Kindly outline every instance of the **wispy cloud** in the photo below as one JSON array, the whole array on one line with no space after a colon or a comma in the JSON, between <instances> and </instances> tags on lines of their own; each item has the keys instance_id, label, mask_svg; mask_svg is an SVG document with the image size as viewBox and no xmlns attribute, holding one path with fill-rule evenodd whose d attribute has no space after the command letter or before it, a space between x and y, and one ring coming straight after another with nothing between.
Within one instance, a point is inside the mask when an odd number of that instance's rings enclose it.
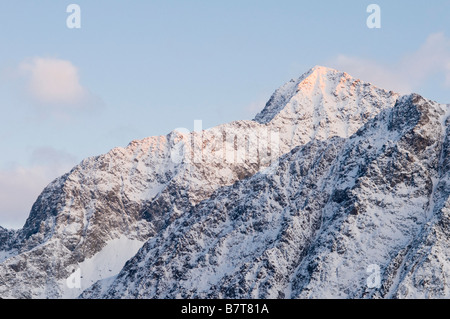
<instances>
[{"instance_id":1,"label":"wispy cloud","mask_svg":"<svg viewBox=\"0 0 450 319\"><path fill-rule=\"evenodd\" d=\"M30 157L29 165L25 166L21 165L12 165L8 168L0 170L0 225L4 227L13 228L20 228L23 224L28 216L34 202L42 191L51 181L67 172L75 165L77 161L76 157L66 152L49 147L42 147L34 150Z\"/></svg>"},{"instance_id":2,"label":"wispy cloud","mask_svg":"<svg viewBox=\"0 0 450 319\"><path fill-rule=\"evenodd\" d=\"M410 93L413 89L408 79L405 79L405 75L389 66L383 64L376 61L356 57L352 57L344 55L339 55L329 64L335 68L346 72L356 77L369 82L386 89L390 89L402 93Z\"/></svg>"},{"instance_id":3,"label":"wispy cloud","mask_svg":"<svg viewBox=\"0 0 450 319\"><path fill-rule=\"evenodd\" d=\"M371 82L378 86L397 91L401 93L410 93L418 89L422 85L431 77L438 75L443 75L444 81L441 86L450 88L450 39L442 32L429 35L425 42L414 52L404 55L398 62L390 64L382 63L377 61L344 55L339 55L329 63L333 67L345 71L363 80Z\"/></svg>"},{"instance_id":4,"label":"wispy cloud","mask_svg":"<svg viewBox=\"0 0 450 319\"><path fill-rule=\"evenodd\" d=\"M78 70L70 61L51 58L44 58L36 57L22 62L19 66L19 72L27 78L29 92L33 98L40 102L44 103L59 104L76 104L82 100L87 93L86 89L80 84Z\"/></svg>"},{"instance_id":5,"label":"wispy cloud","mask_svg":"<svg viewBox=\"0 0 450 319\"><path fill-rule=\"evenodd\" d=\"M27 58L18 65L16 73L23 80L22 85L26 95L33 106L42 113L50 113L54 115L65 117L71 113L94 108L103 104L101 100L95 96L85 87L81 84L80 79L79 70L71 61L54 58L35 57L33 58Z\"/></svg>"}]
</instances>

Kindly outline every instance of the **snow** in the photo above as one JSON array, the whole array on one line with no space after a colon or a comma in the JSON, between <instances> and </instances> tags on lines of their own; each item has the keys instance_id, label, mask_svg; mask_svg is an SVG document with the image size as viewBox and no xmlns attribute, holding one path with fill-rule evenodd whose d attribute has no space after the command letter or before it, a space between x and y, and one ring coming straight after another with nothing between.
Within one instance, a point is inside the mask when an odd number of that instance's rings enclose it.
<instances>
[{"instance_id":1,"label":"snow","mask_svg":"<svg viewBox=\"0 0 450 319\"><path fill-rule=\"evenodd\" d=\"M411 96L403 97L355 79L345 73L322 67L315 67L300 77L281 86L254 121L237 121L194 133L173 132L165 136L133 141L125 148L116 148L104 155L86 159L65 177L56 181L42 193L34 218L38 232L20 242L23 252L0 263L0 296L29 298L36 297L54 297L75 298L84 290L89 294L91 285L97 282L97 296L104 297L289 297L350 297L363 295L367 263L378 263L386 274L384 280L393 282L388 296L398 296L397 290L404 282L411 291L416 288L413 281L388 270L393 267L393 257L413 269L400 252L437 216L432 208L425 215L423 207L436 205L426 189L428 181L433 180L432 198L441 191L433 160L438 142L427 148L425 154L415 154L405 134L425 136L431 139L443 139L439 126L450 113L448 104L443 116L436 120L436 112L430 111L430 122L413 130L407 118L400 118L400 126L389 123L396 102L406 103ZM70 288L78 280L68 282L66 274L73 271L70 280L80 273L80 287ZM270 155L263 157L260 146L272 145ZM137 272L142 283L134 281L130 274ZM173 150L178 148L185 152L176 158ZM54 287L48 278L57 278L58 287ZM78 264L80 254L91 257ZM409 110L400 108L398 116ZM247 152L246 146L256 152ZM7 258L6 251L0 258Z\"/></svg>"},{"instance_id":2,"label":"snow","mask_svg":"<svg viewBox=\"0 0 450 319\"><path fill-rule=\"evenodd\" d=\"M17 253L17 251L13 250L9 250L5 251L0 251L0 263L1 263L6 260L12 256L16 255Z\"/></svg>"},{"instance_id":3,"label":"snow","mask_svg":"<svg viewBox=\"0 0 450 319\"><path fill-rule=\"evenodd\" d=\"M99 252L92 257L74 266L74 271L79 272L81 276L80 281L80 287L70 288L67 283L68 278L64 279L60 284L63 291L63 298L74 298L78 297L80 293L92 285L99 280L101 280L116 276L124 266L127 260L134 256L144 243L143 241L134 240L130 239L125 236L120 236L122 237L107 242L105 247Z\"/></svg>"},{"instance_id":4,"label":"snow","mask_svg":"<svg viewBox=\"0 0 450 319\"><path fill-rule=\"evenodd\" d=\"M109 289L96 296L112 298L279 298L338 298L395 296L404 277L397 268L406 264L404 255L411 243L419 237L428 223L425 211L433 195L426 186L435 173L427 161L440 153L437 142L424 150L430 157L414 153L414 139L405 139L405 134L420 134L426 125L435 125L437 113L429 112L429 122L420 121L420 113L408 102L414 96L408 96L395 108L387 108L367 123L359 133L348 138L328 138L326 131L316 131L315 139L281 158L278 167L272 166L233 186L220 188L212 197L202 202L161 234L148 241L134 259L134 264L124 268L120 276L113 280ZM373 264L380 266L384 293L368 289L366 283L368 266ZM318 88L327 92L327 85L312 76L305 85L314 91ZM392 114L413 117L409 122L400 117L394 126L391 122ZM442 131L430 131L434 139L442 139ZM140 280L139 285L126 284L137 276ZM332 197L337 191L345 192L345 196ZM424 277L437 274L420 270ZM163 264L155 265L155 260L164 260ZM411 290L418 287L406 282ZM316 103L321 103L322 98L314 98ZM278 120L277 115L268 125ZM322 221L317 232L317 221ZM139 287L152 287L150 291ZM427 295L440 293L436 290ZM286 202L280 204L282 196Z\"/></svg>"}]
</instances>

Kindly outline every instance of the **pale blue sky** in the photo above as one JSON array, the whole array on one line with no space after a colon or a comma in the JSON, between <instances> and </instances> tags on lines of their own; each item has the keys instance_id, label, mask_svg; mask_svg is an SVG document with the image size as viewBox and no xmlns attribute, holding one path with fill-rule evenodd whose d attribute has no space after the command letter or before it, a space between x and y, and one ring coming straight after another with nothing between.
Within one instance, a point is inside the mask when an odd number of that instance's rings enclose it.
<instances>
[{"instance_id":1,"label":"pale blue sky","mask_svg":"<svg viewBox=\"0 0 450 319\"><path fill-rule=\"evenodd\" d=\"M333 1L192 1L42 0L1 0L0 19L0 125L0 225L20 228L41 189L54 178L85 157L101 154L116 146L125 146L133 139L165 134L178 127L193 129L193 120L202 119L204 128L239 119L250 119L261 109L274 90L288 80L298 77L316 64L334 67L388 89L415 91L440 102L450 103L450 1L363 1L359 0ZM32 70L36 70L39 61L59 61L68 70L76 70L79 82L73 84L83 92L83 99L61 103L45 100L32 86ZM81 6L81 29L67 29L66 24L66 8L71 2ZM376 2L381 8L381 29L368 29L366 6ZM43 68L60 64L44 64Z\"/></svg>"}]
</instances>

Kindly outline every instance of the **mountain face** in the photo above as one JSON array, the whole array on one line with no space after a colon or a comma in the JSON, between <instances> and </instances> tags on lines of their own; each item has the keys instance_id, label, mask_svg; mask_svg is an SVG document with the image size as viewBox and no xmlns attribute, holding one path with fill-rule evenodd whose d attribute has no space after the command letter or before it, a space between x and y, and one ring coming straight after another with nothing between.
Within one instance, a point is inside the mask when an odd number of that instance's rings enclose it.
<instances>
[{"instance_id":1,"label":"mountain face","mask_svg":"<svg viewBox=\"0 0 450 319\"><path fill-rule=\"evenodd\" d=\"M276 90L262 111L251 121L237 121L201 131L179 132L132 142L125 148L115 148L105 155L86 159L68 173L52 182L37 199L23 228L14 232L0 227L0 298L319 298L334 297L357 298L430 298L450 296L450 172L450 105L439 104L415 94L404 96L378 88L339 71L316 66L296 80L292 80ZM380 285L373 287L368 284L368 267L378 267ZM73 285L71 279L79 273L79 285Z\"/></svg>"}]
</instances>

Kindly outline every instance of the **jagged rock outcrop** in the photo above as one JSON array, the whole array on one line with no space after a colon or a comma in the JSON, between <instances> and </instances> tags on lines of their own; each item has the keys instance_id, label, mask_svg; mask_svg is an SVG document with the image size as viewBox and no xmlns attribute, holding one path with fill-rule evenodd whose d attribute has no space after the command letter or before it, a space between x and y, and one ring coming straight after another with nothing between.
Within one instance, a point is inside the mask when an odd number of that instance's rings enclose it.
<instances>
[{"instance_id":1,"label":"jagged rock outcrop","mask_svg":"<svg viewBox=\"0 0 450 319\"><path fill-rule=\"evenodd\" d=\"M76 296L102 298L267 298L341 297L360 298L402 297L448 297L449 144L449 106L435 103L417 95L401 96L355 79L346 73L322 67L315 67L296 80L292 80L277 90L254 121L238 121L197 132L173 132L165 136L133 141L125 148L116 148L104 155L87 159L48 186L37 200L24 227L17 231L0 230L0 298L64 298ZM382 286L378 289L368 289L366 267L370 264L380 265ZM68 287L67 281L77 268L82 270L81 287Z\"/></svg>"},{"instance_id":2,"label":"jagged rock outcrop","mask_svg":"<svg viewBox=\"0 0 450 319\"><path fill-rule=\"evenodd\" d=\"M325 141L315 140L282 157L271 173L258 174L229 186L221 188L144 245L137 255L131 259L112 283L99 282L84 293L81 297L122 298L304 298L427 297L440 298L448 296L448 238L444 233L448 231L449 175L447 155L449 151L449 125L441 125L448 115L447 107L424 99L417 95L400 98L395 106L382 112L349 138L332 138ZM380 265L382 286L378 290L367 287L367 267L372 264Z\"/></svg>"}]
</instances>

